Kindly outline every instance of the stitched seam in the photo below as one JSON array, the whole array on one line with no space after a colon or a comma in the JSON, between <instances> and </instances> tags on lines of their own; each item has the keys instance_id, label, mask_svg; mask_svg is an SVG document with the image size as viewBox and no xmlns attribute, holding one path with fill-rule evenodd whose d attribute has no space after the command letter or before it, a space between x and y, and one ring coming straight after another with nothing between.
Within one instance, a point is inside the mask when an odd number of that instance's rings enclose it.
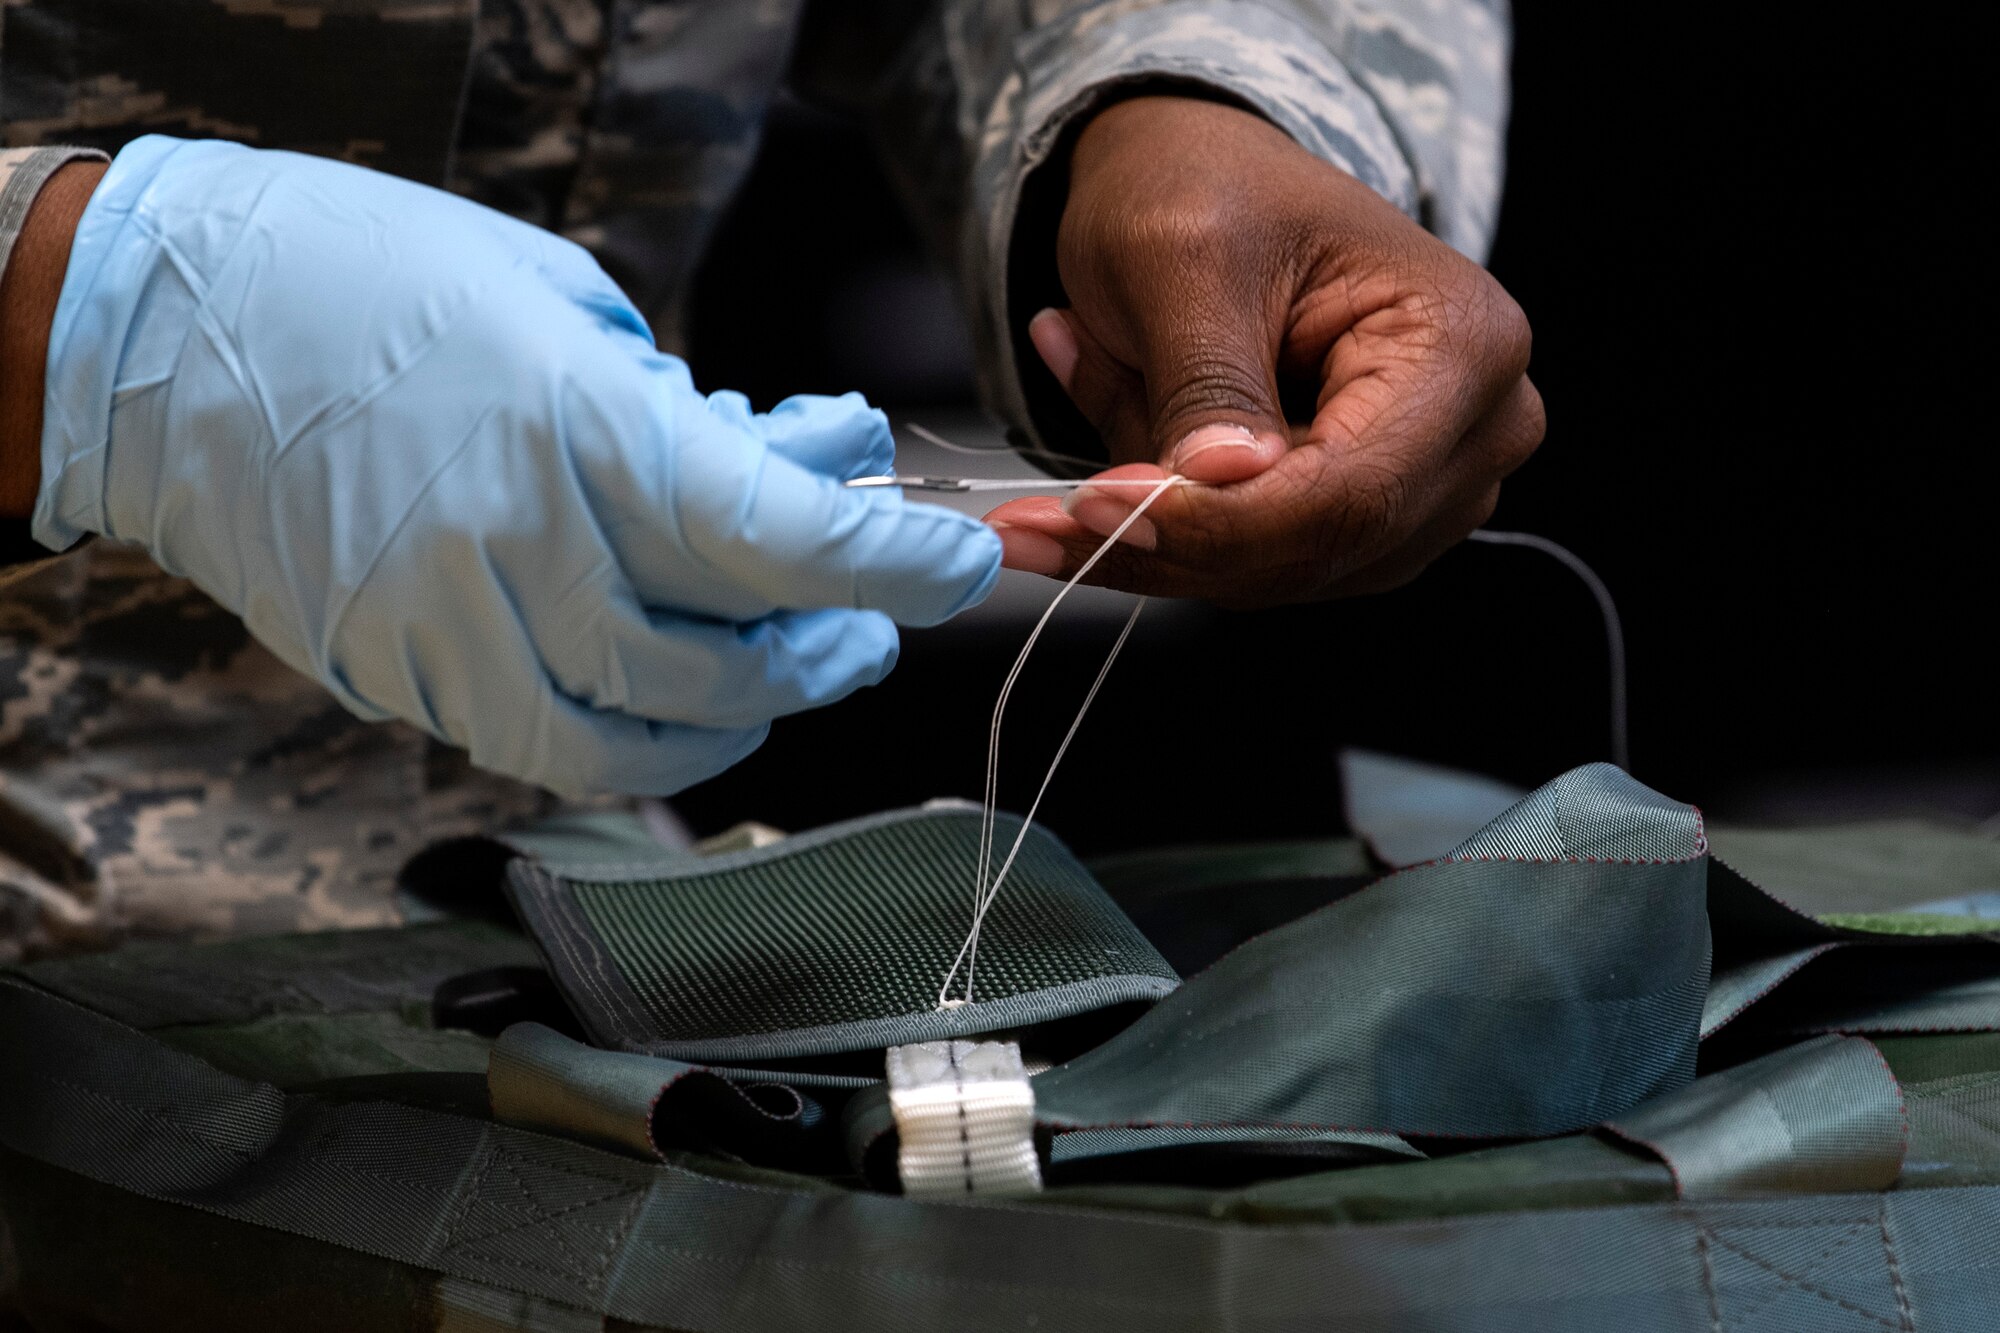
<instances>
[{"instance_id":1,"label":"stitched seam","mask_svg":"<svg viewBox=\"0 0 2000 1333\"><path fill-rule=\"evenodd\" d=\"M1894 1074L1885 1057L1873 1041L1863 1038L1850 1038L1861 1042L1878 1063L1895 1094L1900 1125L1899 1145L1896 1161L1896 1174L1900 1176L1903 1163L1907 1156L1911 1134L1911 1127L1906 1098L1901 1084Z\"/></svg>"},{"instance_id":2,"label":"stitched seam","mask_svg":"<svg viewBox=\"0 0 2000 1333\"><path fill-rule=\"evenodd\" d=\"M257 1151L237 1148L203 1134L170 1118L170 1113L125 1100L110 1094L39 1071L30 1071L30 1076L98 1102L108 1104L136 1114L185 1140L242 1162L252 1161L259 1155Z\"/></svg>"},{"instance_id":3,"label":"stitched seam","mask_svg":"<svg viewBox=\"0 0 2000 1333\"><path fill-rule=\"evenodd\" d=\"M974 1187L963 1078L958 1053L958 1042L948 1040L946 1044L949 1065L952 1071L955 1087L956 1108L961 1155L962 1189L965 1194L973 1193Z\"/></svg>"},{"instance_id":4,"label":"stitched seam","mask_svg":"<svg viewBox=\"0 0 2000 1333\"><path fill-rule=\"evenodd\" d=\"M497 1143L489 1141L485 1146L484 1153L470 1182L460 1193L455 1210L445 1224L440 1254L448 1254L457 1246L457 1233L465 1222L499 1151Z\"/></svg>"},{"instance_id":5,"label":"stitched seam","mask_svg":"<svg viewBox=\"0 0 2000 1333\"><path fill-rule=\"evenodd\" d=\"M593 969L596 958L585 958L568 922L561 917L562 890L531 883L528 888L537 897L547 896L551 903L545 910L549 932L569 963L571 974L579 977L598 1003L616 1035L627 1042L638 1043L649 1020L646 1014L633 1012ZM602 953L605 966L616 969L615 962L597 941L591 940L592 954ZM568 901L581 912L572 892Z\"/></svg>"},{"instance_id":6,"label":"stitched seam","mask_svg":"<svg viewBox=\"0 0 2000 1333\"><path fill-rule=\"evenodd\" d=\"M1878 1203L1878 1222L1885 1260L1892 1290L1896 1300L1901 1333L1915 1333L1916 1325L1895 1253L1888 1222L1886 1196Z\"/></svg>"},{"instance_id":7,"label":"stitched seam","mask_svg":"<svg viewBox=\"0 0 2000 1333\"><path fill-rule=\"evenodd\" d=\"M1868 1233L1866 1223L1841 1223L1842 1231L1832 1242L1800 1266L1802 1274L1810 1274L1850 1243ZM1753 1318L1781 1296L1786 1289L1783 1285L1775 1289L1765 1291L1752 1302L1737 1312L1736 1320L1741 1327L1749 1328Z\"/></svg>"},{"instance_id":8,"label":"stitched seam","mask_svg":"<svg viewBox=\"0 0 2000 1333\"><path fill-rule=\"evenodd\" d=\"M1853 1314L1898 1333L1906 1332L1886 1319L1808 1281L1801 1275L1788 1273L1764 1259L1745 1250L1718 1234L1713 1234L1713 1239L1719 1244L1779 1278L1782 1284L1817 1297ZM1840 1243L1855 1238L1851 1234Z\"/></svg>"},{"instance_id":9,"label":"stitched seam","mask_svg":"<svg viewBox=\"0 0 2000 1333\"><path fill-rule=\"evenodd\" d=\"M1696 1246L1701 1268L1703 1286L1708 1306L1710 1333L1724 1333L1713 1263L1709 1245L1708 1229L1697 1221L1696 1228Z\"/></svg>"},{"instance_id":10,"label":"stitched seam","mask_svg":"<svg viewBox=\"0 0 2000 1333\"><path fill-rule=\"evenodd\" d=\"M460 1250L550 1222L575 1213L602 1206L640 1191L636 1186L548 1211L542 1211L543 1205L535 1196L520 1173L502 1159L499 1164L506 1170L534 1215L525 1220L509 1222L495 1229L455 1240L448 1250ZM585 1278L588 1285L594 1286L603 1266L604 1256L600 1256L597 1267L586 1274L582 1268L583 1256L576 1251L553 1230L550 1236L556 1246L578 1262L579 1268L568 1276ZM603 1234L617 1234L613 1228Z\"/></svg>"}]
</instances>

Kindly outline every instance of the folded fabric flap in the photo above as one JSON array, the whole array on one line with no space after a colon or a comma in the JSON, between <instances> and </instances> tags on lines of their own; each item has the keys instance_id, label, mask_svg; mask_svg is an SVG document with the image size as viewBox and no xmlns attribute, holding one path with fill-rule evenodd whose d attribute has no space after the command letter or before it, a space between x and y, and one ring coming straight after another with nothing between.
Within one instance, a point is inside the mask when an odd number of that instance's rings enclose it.
<instances>
[{"instance_id":1,"label":"folded fabric flap","mask_svg":"<svg viewBox=\"0 0 2000 1333\"><path fill-rule=\"evenodd\" d=\"M1841 946L1840 942L1828 940L1761 957L1716 961L1701 1020L1701 1037L1706 1040L1729 1025L1746 1010L1761 1000L1798 971L1822 955ZM1711 862L1711 876L1716 868Z\"/></svg>"},{"instance_id":2,"label":"folded fabric flap","mask_svg":"<svg viewBox=\"0 0 2000 1333\"><path fill-rule=\"evenodd\" d=\"M1745 1027L1759 1031L1903 1031L1945 1028L2000 1028L2000 985L1984 984L1983 976L2000 977L2000 958L1990 934L1998 923L1937 913L1843 911L1819 918L1771 892L1719 857L1711 856L1707 905L1714 933L1715 975L1701 1024L1705 1039L1756 1007ZM1787 878L1787 887L1815 899L1853 906L1868 901L1854 884L1839 879L1822 886L1800 875L1835 876L1837 872L1818 841L1842 842L1839 830L1763 831L1753 836L1739 829L1716 834L1724 847L1752 849L1757 864L1769 869L1782 848L1799 852L1803 865ZM1874 901L1886 907L1914 897L1918 890L1890 885Z\"/></svg>"},{"instance_id":3,"label":"folded fabric flap","mask_svg":"<svg viewBox=\"0 0 2000 1333\"><path fill-rule=\"evenodd\" d=\"M1319 1145L1348 1163L1422 1159L1425 1154L1397 1135L1364 1131L1334 1131L1272 1127L1208 1127L1155 1125L1066 1130L1053 1134L1049 1154L1052 1164L1068 1164L1111 1155L1200 1145L1247 1144L1280 1144Z\"/></svg>"},{"instance_id":4,"label":"folded fabric flap","mask_svg":"<svg viewBox=\"0 0 2000 1333\"><path fill-rule=\"evenodd\" d=\"M493 1115L503 1123L552 1132L652 1159L685 1148L784 1169L815 1171L837 1170L843 1158L836 1120L825 1104L871 1083L867 1078L705 1067L663 1058L599 1050L574 1041L538 1024L524 1023L507 1029L493 1046L488 1067L488 1092Z\"/></svg>"},{"instance_id":5,"label":"folded fabric flap","mask_svg":"<svg viewBox=\"0 0 2000 1333\"><path fill-rule=\"evenodd\" d=\"M1700 863L1654 866L1445 863L1402 874L1236 950L1098 1048L1037 1079L1044 1117L1080 1126L1148 1122L1245 1125L1272 1124L1446 1137L1535 1137L1579 1129L1692 1077L1698 1019L1707 981L1707 929L1700 907Z\"/></svg>"},{"instance_id":6,"label":"folded fabric flap","mask_svg":"<svg viewBox=\"0 0 2000 1333\"><path fill-rule=\"evenodd\" d=\"M1501 859L1552 862L1578 860L1629 863L1690 861L1707 853L1707 838L1699 810L1665 798L1610 764L1594 763L1566 772L1528 794L1450 851L1444 859L1466 861Z\"/></svg>"},{"instance_id":7,"label":"folded fabric flap","mask_svg":"<svg viewBox=\"0 0 2000 1333\"><path fill-rule=\"evenodd\" d=\"M1910 1144L1897 1188L1934 1188L1983 1183L2000 1177L2000 1033L1974 1034L1929 1034L1885 1037L1876 1041L1903 1088L1911 1126Z\"/></svg>"},{"instance_id":8,"label":"folded fabric flap","mask_svg":"<svg viewBox=\"0 0 2000 1333\"><path fill-rule=\"evenodd\" d=\"M1044 830L1032 828L982 931L972 1002L940 1010L939 991L967 933L980 821L974 809L931 808L882 814L719 857L555 866L523 859L509 873L509 895L586 1030L598 1045L695 1061L762 1060L858 1051L1027 1026L1119 1006L1149 1004L1179 984L1173 969L1062 845ZM1020 822L1003 815L997 833L1002 849L1012 842Z\"/></svg>"},{"instance_id":9,"label":"folded fabric flap","mask_svg":"<svg viewBox=\"0 0 2000 1333\"><path fill-rule=\"evenodd\" d=\"M1827 1035L1698 1079L1605 1123L1604 1131L1656 1153L1672 1172L1679 1198L1707 1200L1786 1194L1824 1194L1885 1190L1897 1180L1909 1142L1909 1127L1901 1088L1878 1049L1862 1038Z\"/></svg>"},{"instance_id":10,"label":"folded fabric flap","mask_svg":"<svg viewBox=\"0 0 2000 1333\"><path fill-rule=\"evenodd\" d=\"M1180 1182L1209 1189L1239 1187L1259 1181L1307 1173L1357 1169L1377 1163L1423 1161L1425 1154L1398 1136L1360 1131L1293 1130L1273 1127L1194 1127L1148 1126L1089 1129L1054 1133L1048 1144L1046 1177L1051 1185L1128 1181L1156 1184Z\"/></svg>"},{"instance_id":11,"label":"folded fabric flap","mask_svg":"<svg viewBox=\"0 0 2000 1333\"><path fill-rule=\"evenodd\" d=\"M1585 1129L1691 1079L1710 958L1699 816L1602 765L1578 771L1521 803L1467 844L1478 859L1451 858L1399 872L1232 951L1099 1046L1034 1078L1037 1119L1054 1131L1175 1127L1190 1130L1280 1130L1297 1134L1521 1138ZM865 1164L891 1127L866 1095L849 1107L850 1160Z\"/></svg>"}]
</instances>

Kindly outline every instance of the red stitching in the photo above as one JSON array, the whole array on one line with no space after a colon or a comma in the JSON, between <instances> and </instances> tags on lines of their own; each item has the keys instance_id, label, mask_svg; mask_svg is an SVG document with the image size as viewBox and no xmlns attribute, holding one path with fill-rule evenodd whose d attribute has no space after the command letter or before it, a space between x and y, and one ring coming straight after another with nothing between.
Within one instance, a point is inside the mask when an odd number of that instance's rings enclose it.
<instances>
[{"instance_id":1,"label":"red stitching","mask_svg":"<svg viewBox=\"0 0 2000 1333\"><path fill-rule=\"evenodd\" d=\"M1911 1125L1909 1117L1907 1099L1901 1084L1894 1074L1886 1058L1874 1042L1864 1037L1848 1036L1844 1039L1858 1041L1874 1056L1895 1092L1900 1122L1900 1141L1897 1159L1897 1175L1900 1176L1902 1165L1907 1156L1911 1135Z\"/></svg>"},{"instance_id":2,"label":"red stitching","mask_svg":"<svg viewBox=\"0 0 2000 1333\"><path fill-rule=\"evenodd\" d=\"M1685 1198L1684 1186L1675 1163L1669 1155L1656 1143L1632 1133L1614 1121L1606 1121L1598 1128L1618 1138L1639 1146L1653 1153L1668 1170L1677 1200Z\"/></svg>"},{"instance_id":3,"label":"red stitching","mask_svg":"<svg viewBox=\"0 0 2000 1333\"><path fill-rule=\"evenodd\" d=\"M1706 1041L1731 1023L1784 982L1797 974L1806 966L1829 951L1843 946L1844 941L1829 941L1814 947L1809 954L1741 1003L1730 1015L1700 1039Z\"/></svg>"}]
</instances>

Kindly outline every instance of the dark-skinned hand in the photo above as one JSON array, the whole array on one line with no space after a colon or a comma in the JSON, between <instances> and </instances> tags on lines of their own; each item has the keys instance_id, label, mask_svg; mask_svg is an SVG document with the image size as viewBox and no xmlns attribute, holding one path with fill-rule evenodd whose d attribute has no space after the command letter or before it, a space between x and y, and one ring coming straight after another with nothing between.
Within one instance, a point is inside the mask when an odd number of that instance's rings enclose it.
<instances>
[{"instance_id":1,"label":"dark-skinned hand","mask_svg":"<svg viewBox=\"0 0 2000 1333\"><path fill-rule=\"evenodd\" d=\"M1529 458L1545 431L1541 398L1526 376L1531 337L1522 311L1486 271L1430 235L1358 180L1312 156L1264 119L1229 106L1178 97L1144 97L1113 105L1092 119L1076 142L1056 253L1070 308L1040 312L1028 330L1043 359L1102 437L1115 464L1104 477L1157 478L1175 471L1196 482L1164 493L1093 570L1090 581L1138 592L1257 606L1379 591L1405 583L1491 515L1503 479ZM1002 504L986 518L1001 534L1009 567L1069 576L1149 491L1121 485ZM1287 422L1280 385L1300 417Z\"/></svg>"}]
</instances>

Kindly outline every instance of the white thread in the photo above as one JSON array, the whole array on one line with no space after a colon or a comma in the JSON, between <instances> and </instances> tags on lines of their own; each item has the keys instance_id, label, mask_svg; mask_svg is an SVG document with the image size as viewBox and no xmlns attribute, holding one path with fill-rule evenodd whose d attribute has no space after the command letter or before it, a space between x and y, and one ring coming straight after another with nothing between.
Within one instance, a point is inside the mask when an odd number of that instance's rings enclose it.
<instances>
[{"instance_id":1,"label":"white thread","mask_svg":"<svg viewBox=\"0 0 2000 1333\"><path fill-rule=\"evenodd\" d=\"M1041 615L1005 679L995 705L989 735L986 779L982 802L978 860L973 881L972 918L968 934L942 981L938 997L939 1009L958 1007L947 997L962 965L966 973L964 1004L973 1001L977 948L984 920L1018 854L1056 770L1145 605L1145 598L1139 598L1072 722L1049 767L1008 852L989 882L987 876L993 865L993 841L997 820L999 743L1006 706L1012 690L1036 642L1061 602L1160 496L1186 479L1172 474L1160 481L1066 582Z\"/></svg>"},{"instance_id":2,"label":"white thread","mask_svg":"<svg viewBox=\"0 0 2000 1333\"><path fill-rule=\"evenodd\" d=\"M1627 672L1626 649L1621 620L1608 586L1583 559L1556 542L1534 534L1480 529L1469 534L1469 540L1498 545L1511 545L1537 550L1556 559L1583 581L1598 605L1606 634L1609 665L1610 741L1613 763L1629 773L1631 769L1629 749Z\"/></svg>"}]
</instances>

